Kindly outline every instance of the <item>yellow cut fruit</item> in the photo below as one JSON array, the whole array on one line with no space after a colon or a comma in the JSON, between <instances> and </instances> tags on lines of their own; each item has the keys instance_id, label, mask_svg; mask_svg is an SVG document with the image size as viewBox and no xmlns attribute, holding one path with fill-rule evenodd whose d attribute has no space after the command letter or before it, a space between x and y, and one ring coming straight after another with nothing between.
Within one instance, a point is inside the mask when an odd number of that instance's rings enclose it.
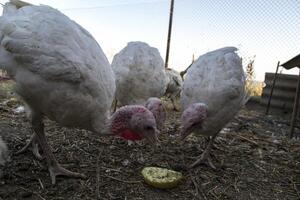
<instances>
[{"instance_id":1,"label":"yellow cut fruit","mask_svg":"<svg viewBox=\"0 0 300 200\"><path fill-rule=\"evenodd\" d=\"M141 172L145 180L145 182L152 186L157 188L164 189L172 188L178 185L178 184L183 177L182 173L171 170L165 168L153 167L145 167Z\"/></svg>"}]
</instances>

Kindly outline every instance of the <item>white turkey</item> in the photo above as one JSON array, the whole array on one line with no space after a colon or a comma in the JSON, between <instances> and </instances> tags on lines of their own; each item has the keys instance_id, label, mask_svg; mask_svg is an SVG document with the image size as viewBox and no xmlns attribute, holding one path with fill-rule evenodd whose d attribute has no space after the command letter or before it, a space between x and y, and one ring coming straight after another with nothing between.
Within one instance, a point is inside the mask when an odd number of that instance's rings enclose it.
<instances>
[{"instance_id":1,"label":"white turkey","mask_svg":"<svg viewBox=\"0 0 300 200\"><path fill-rule=\"evenodd\" d=\"M182 78L179 73L175 70L167 67L166 72L168 78L167 81L167 87L165 95L169 98L170 98L173 106L173 108L176 111L180 110L176 107L176 98L180 96L180 94L182 86Z\"/></svg>"},{"instance_id":2,"label":"white turkey","mask_svg":"<svg viewBox=\"0 0 300 200\"><path fill-rule=\"evenodd\" d=\"M128 105L137 104L142 105L146 102L148 98L153 97L159 97L163 96L166 90L166 83L167 79L163 60L159 53L158 49L151 47L147 44L143 42L129 42L126 47L113 57L112 66L116 79L116 99L119 105Z\"/></svg>"},{"instance_id":3,"label":"white turkey","mask_svg":"<svg viewBox=\"0 0 300 200\"><path fill-rule=\"evenodd\" d=\"M55 184L57 174L73 177L84 177L84 175L66 170L57 162L45 137L43 121L43 115L52 120L58 122L61 126L82 128L102 135L106 134L119 136L128 140L138 140L146 137L151 143L157 140L157 130L154 116L149 110L142 106L128 106L120 108L111 118L109 111L115 91L115 78L108 61L101 48L92 36L83 28L57 10L47 6L35 6L14 0L5 4L2 17L0 19L0 67L5 69L16 82L16 91L24 100L30 108L32 125L34 132L30 142L35 145L39 144L47 161L52 183Z\"/></svg>"},{"instance_id":4,"label":"white turkey","mask_svg":"<svg viewBox=\"0 0 300 200\"><path fill-rule=\"evenodd\" d=\"M211 137L209 142L205 150L199 158L191 167L198 165L196 164L204 163L208 164L210 167L215 168L210 157L210 149L215 138L219 132L236 114L244 103L245 97L245 77L240 57L234 52L238 50L234 47L225 47L205 54L199 57L188 70L184 81L181 96L181 101L184 111L181 118L182 127L181 130L181 136L184 138L193 132L193 133Z\"/></svg>"}]
</instances>

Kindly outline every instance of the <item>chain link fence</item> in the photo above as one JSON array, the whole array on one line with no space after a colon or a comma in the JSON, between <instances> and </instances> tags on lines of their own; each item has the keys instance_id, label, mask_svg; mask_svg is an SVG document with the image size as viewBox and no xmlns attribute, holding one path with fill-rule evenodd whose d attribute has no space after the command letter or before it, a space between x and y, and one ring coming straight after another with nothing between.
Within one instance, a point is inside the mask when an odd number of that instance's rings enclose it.
<instances>
[{"instance_id":1,"label":"chain link fence","mask_svg":"<svg viewBox=\"0 0 300 200\"><path fill-rule=\"evenodd\" d=\"M239 52L243 59L245 68L250 61L255 56L254 66L256 79L263 80L265 72L274 72L278 60L282 63L300 53L300 0L269 0L265 1L261 0L242 1L234 0L226 0L222 1L210 0L175 0L173 20L173 26L170 50L169 66L179 71L183 70L191 64L193 53L197 59L199 55L224 46L235 46L239 48ZM60 10L88 30L97 40L106 54L109 60L125 46L127 42L140 40L146 42L152 46L158 48L163 58L165 58L169 15L170 0L102 0L72 1L28 0L32 3L49 5ZM283 69L283 73L291 73Z\"/></svg>"}]
</instances>

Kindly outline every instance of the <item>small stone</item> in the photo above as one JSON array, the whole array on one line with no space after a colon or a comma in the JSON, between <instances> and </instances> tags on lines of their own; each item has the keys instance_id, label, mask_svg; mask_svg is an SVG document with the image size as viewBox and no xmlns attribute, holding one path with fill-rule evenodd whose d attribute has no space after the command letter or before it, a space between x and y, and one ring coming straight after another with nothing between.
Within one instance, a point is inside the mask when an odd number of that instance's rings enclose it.
<instances>
[{"instance_id":1,"label":"small stone","mask_svg":"<svg viewBox=\"0 0 300 200\"><path fill-rule=\"evenodd\" d=\"M224 128L219 132L222 133L226 133L230 132L230 128Z\"/></svg>"},{"instance_id":2,"label":"small stone","mask_svg":"<svg viewBox=\"0 0 300 200\"><path fill-rule=\"evenodd\" d=\"M13 113L19 114L25 112L25 107L23 106L18 106L17 108L13 110L15 112Z\"/></svg>"},{"instance_id":3,"label":"small stone","mask_svg":"<svg viewBox=\"0 0 300 200\"><path fill-rule=\"evenodd\" d=\"M122 161L122 165L124 166L128 166L130 162L128 159L124 159L126 160Z\"/></svg>"},{"instance_id":4,"label":"small stone","mask_svg":"<svg viewBox=\"0 0 300 200\"><path fill-rule=\"evenodd\" d=\"M139 156L138 161L140 164L144 164L145 162L145 161L144 157L140 157Z\"/></svg>"},{"instance_id":5,"label":"small stone","mask_svg":"<svg viewBox=\"0 0 300 200\"><path fill-rule=\"evenodd\" d=\"M280 144L280 141L276 139L274 139L273 142L275 144Z\"/></svg>"}]
</instances>

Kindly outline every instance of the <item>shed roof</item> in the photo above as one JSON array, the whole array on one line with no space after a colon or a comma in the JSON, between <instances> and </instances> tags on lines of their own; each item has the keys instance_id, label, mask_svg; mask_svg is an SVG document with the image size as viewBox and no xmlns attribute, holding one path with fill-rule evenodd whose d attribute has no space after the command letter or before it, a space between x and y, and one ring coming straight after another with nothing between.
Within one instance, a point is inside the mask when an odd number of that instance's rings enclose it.
<instances>
[{"instance_id":1,"label":"shed roof","mask_svg":"<svg viewBox=\"0 0 300 200\"><path fill-rule=\"evenodd\" d=\"M286 62L280 65L282 66L286 69L290 69L295 67L299 67L300 69L300 54L296 56Z\"/></svg>"}]
</instances>

